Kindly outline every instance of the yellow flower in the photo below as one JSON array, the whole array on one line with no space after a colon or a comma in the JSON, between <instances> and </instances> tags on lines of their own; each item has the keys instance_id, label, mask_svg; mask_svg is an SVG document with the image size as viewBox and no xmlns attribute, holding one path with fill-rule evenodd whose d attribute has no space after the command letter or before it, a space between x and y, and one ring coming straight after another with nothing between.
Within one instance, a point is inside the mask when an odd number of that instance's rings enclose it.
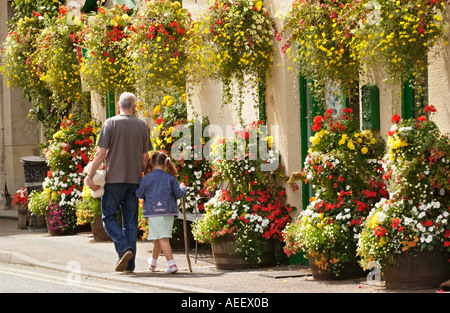
<instances>
[{"instance_id":1,"label":"yellow flower","mask_svg":"<svg viewBox=\"0 0 450 313\"><path fill-rule=\"evenodd\" d=\"M352 141L349 141L347 145L347 146L350 150L354 150L355 148L355 147Z\"/></svg>"},{"instance_id":2,"label":"yellow flower","mask_svg":"<svg viewBox=\"0 0 450 313\"><path fill-rule=\"evenodd\" d=\"M260 11L263 5L263 3L264 2L260 1L256 3L256 7L258 10L259 11Z\"/></svg>"},{"instance_id":3,"label":"yellow flower","mask_svg":"<svg viewBox=\"0 0 450 313\"><path fill-rule=\"evenodd\" d=\"M319 136L316 134L315 136L310 138L310 142L314 145L318 145L319 144L321 140L320 136Z\"/></svg>"},{"instance_id":4,"label":"yellow flower","mask_svg":"<svg viewBox=\"0 0 450 313\"><path fill-rule=\"evenodd\" d=\"M368 153L368 148L367 147L363 147L361 150L362 154L364 155Z\"/></svg>"},{"instance_id":5,"label":"yellow flower","mask_svg":"<svg viewBox=\"0 0 450 313\"><path fill-rule=\"evenodd\" d=\"M267 143L269 148L273 147L272 146L273 141L273 137L272 136L268 136L267 138L266 136Z\"/></svg>"}]
</instances>

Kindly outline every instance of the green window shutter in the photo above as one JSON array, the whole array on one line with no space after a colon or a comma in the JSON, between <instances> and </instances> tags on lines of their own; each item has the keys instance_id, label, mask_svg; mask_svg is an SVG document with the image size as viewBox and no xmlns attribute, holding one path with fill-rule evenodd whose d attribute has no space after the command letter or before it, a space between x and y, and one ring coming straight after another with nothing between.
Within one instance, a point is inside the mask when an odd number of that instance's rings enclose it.
<instances>
[{"instance_id":1,"label":"green window shutter","mask_svg":"<svg viewBox=\"0 0 450 313\"><path fill-rule=\"evenodd\" d=\"M300 75L299 79L300 99L300 119L301 137L301 153L302 167L307 157L310 143L309 138L315 134L312 129L313 119L315 116L324 114L322 108L315 101L313 94L314 94L314 83L306 77ZM312 188L311 184L302 183L302 203L304 209L309 205L309 200L312 195Z\"/></svg>"},{"instance_id":2,"label":"green window shutter","mask_svg":"<svg viewBox=\"0 0 450 313\"><path fill-rule=\"evenodd\" d=\"M106 96L106 118L108 118L112 117L116 115L115 108L115 96L113 91L110 91Z\"/></svg>"},{"instance_id":3,"label":"green window shutter","mask_svg":"<svg viewBox=\"0 0 450 313\"><path fill-rule=\"evenodd\" d=\"M426 76L425 74L426 79L423 86L424 94L418 96L418 92L412 87L410 83L413 79L411 76L407 83L403 83L402 90L402 118L404 119L417 118L421 110L427 105L428 101L428 81L427 76L428 72L426 69Z\"/></svg>"},{"instance_id":4,"label":"green window shutter","mask_svg":"<svg viewBox=\"0 0 450 313\"><path fill-rule=\"evenodd\" d=\"M81 10L84 13L89 13L95 11L97 8L97 0L86 0L86 1L84 5Z\"/></svg>"},{"instance_id":5,"label":"green window shutter","mask_svg":"<svg viewBox=\"0 0 450 313\"><path fill-rule=\"evenodd\" d=\"M363 129L375 131L376 130L380 130L380 111L379 88L375 85L366 85L361 88L362 98L362 119Z\"/></svg>"}]
</instances>

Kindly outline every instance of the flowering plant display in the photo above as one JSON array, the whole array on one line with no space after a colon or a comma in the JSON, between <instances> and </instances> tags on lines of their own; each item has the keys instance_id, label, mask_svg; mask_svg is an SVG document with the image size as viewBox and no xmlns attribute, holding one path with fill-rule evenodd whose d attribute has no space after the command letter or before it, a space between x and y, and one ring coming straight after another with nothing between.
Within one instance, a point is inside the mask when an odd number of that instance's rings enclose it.
<instances>
[{"instance_id":1,"label":"flowering plant display","mask_svg":"<svg viewBox=\"0 0 450 313\"><path fill-rule=\"evenodd\" d=\"M350 14L355 4L353 0L336 1L332 0L319 1L313 0L295 0L285 18L283 32L290 34L282 48L282 52L287 52L294 62L298 62L300 73L304 76L310 76L314 83L315 96L319 102L324 99L325 86L330 82L337 82L345 94L349 95L359 75L359 62L355 53L354 48L351 44L351 29L358 18Z\"/></svg>"},{"instance_id":2,"label":"flowering plant display","mask_svg":"<svg viewBox=\"0 0 450 313\"><path fill-rule=\"evenodd\" d=\"M159 150L169 150L175 141L171 134L178 125L183 125L187 123L187 113L186 94L174 93L170 95L166 95L161 102L154 107L150 114L148 110L144 110L145 116L151 116L155 123L155 125L152 131L151 136L153 147ZM139 103L137 108L142 111L145 107Z\"/></svg>"},{"instance_id":3,"label":"flowering plant display","mask_svg":"<svg viewBox=\"0 0 450 313\"><path fill-rule=\"evenodd\" d=\"M83 169L89 162L91 151L94 147L94 140L100 128L97 122L93 121L86 123L82 120L70 114L68 118L64 118L61 123L59 131L54 134L53 138L45 152L45 156L50 169L44 181L42 193L46 195L47 199L64 210L66 218L70 221L72 221L71 215L75 216L75 209L77 201L81 198L84 178Z\"/></svg>"},{"instance_id":4,"label":"flowering plant display","mask_svg":"<svg viewBox=\"0 0 450 313\"><path fill-rule=\"evenodd\" d=\"M50 199L51 198L47 197L47 194L41 191L37 191L35 190L30 193L29 197L28 208L33 215L38 216L44 215L48 212L48 208L50 204Z\"/></svg>"},{"instance_id":5,"label":"flowering plant display","mask_svg":"<svg viewBox=\"0 0 450 313\"><path fill-rule=\"evenodd\" d=\"M37 39L37 49L33 56L33 61L36 65L36 70L39 77L45 84L48 89L52 91L55 107L62 104L65 108L70 104L80 100L82 91L81 86L80 72L76 48L73 44L80 40L76 38L76 34L82 30L84 26L84 21L74 15L70 14L70 11L63 6L59 6L60 13L58 17L53 19L44 19L46 23L46 27L42 29Z\"/></svg>"},{"instance_id":6,"label":"flowering plant display","mask_svg":"<svg viewBox=\"0 0 450 313\"><path fill-rule=\"evenodd\" d=\"M284 178L283 173L284 168L278 165L279 160L279 156L272 148L274 138L261 131L262 121L255 121L243 127L233 125L234 136L226 138L217 137L211 147L211 165L214 169L212 177L207 183L211 186L216 186L223 182L227 183L229 189L243 194L255 188L262 188L266 185L273 185L278 177ZM263 157L261 153L264 149L268 153ZM261 170L265 167L270 170ZM257 156L259 151L259 158Z\"/></svg>"},{"instance_id":7,"label":"flowering plant display","mask_svg":"<svg viewBox=\"0 0 450 313\"><path fill-rule=\"evenodd\" d=\"M292 31L281 51L289 51L294 42L299 53L291 58L299 62L301 74L310 76L315 83L316 96L317 100L323 100L326 84L330 82L337 82L345 94L349 95L361 71L381 66L385 69L390 83L408 83L421 93L428 63L427 58L434 46L443 41L448 30L448 24L444 18L448 0L420 0L408 1L386 0L341 1L329 0L322 1L308 0L295 0L286 18L283 33Z\"/></svg>"},{"instance_id":8,"label":"flowering plant display","mask_svg":"<svg viewBox=\"0 0 450 313\"><path fill-rule=\"evenodd\" d=\"M282 241L282 232L287 223L291 221L290 213L296 208L285 203L286 189L276 186L276 178L283 178L281 166L269 171L263 171L260 165L275 162L275 156L271 156L267 161L252 155L252 145L262 145L266 148L271 147L273 139L265 135L260 136L259 142L250 142L250 138L260 133L260 122L253 122L242 130L235 129L235 138L224 139L219 137L211 147L212 156L211 165L213 174L207 183L209 187L217 189L213 197L205 204L206 214L192 225L192 231L195 239L202 243L218 242L227 234L233 234L237 243L236 253L252 263L257 264L261 262L262 244L261 240L277 239ZM225 157L227 146L232 147L233 154L243 152L242 159L233 158L229 159ZM221 182L229 187L219 188Z\"/></svg>"},{"instance_id":9,"label":"flowering plant display","mask_svg":"<svg viewBox=\"0 0 450 313\"><path fill-rule=\"evenodd\" d=\"M94 222L97 217L101 217L101 198L95 198L91 196L91 189L86 186L83 186L81 197L77 200L75 205L76 209L77 225L83 225Z\"/></svg>"},{"instance_id":10,"label":"flowering plant display","mask_svg":"<svg viewBox=\"0 0 450 313\"><path fill-rule=\"evenodd\" d=\"M106 94L111 91L121 92L133 85L132 81L129 74L129 56L127 56L128 40L130 29L131 18L128 14L130 10L124 5L121 6L117 5L110 9L99 7L97 13L89 22L79 35L83 40L82 44L88 51L87 57L83 59L80 70L83 78L89 88L102 94Z\"/></svg>"},{"instance_id":11,"label":"flowering plant display","mask_svg":"<svg viewBox=\"0 0 450 313\"><path fill-rule=\"evenodd\" d=\"M388 145L389 151L383 159L383 166L385 170L385 177L390 183L390 196L383 199L373 208L365 222L358 244L358 253L361 257L361 264L366 267L373 261L378 261L381 267L394 262L394 256L405 251L413 255L419 251L436 249L450 251L450 227L448 223L450 212L450 139L441 133L435 123L426 116L436 110L432 105L424 108L424 114L417 119L401 120L398 115L394 115L392 119L393 125L389 133Z\"/></svg>"},{"instance_id":12,"label":"flowering plant display","mask_svg":"<svg viewBox=\"0 0 450 313\"><path fill-rule=\"evenodd\" d=\"M284 232L286 244L284 250L288 256L303 251L314 257L319 269L331 272L338 276L347 263L357 263L356 251L357 237L361 230L362 225L372 206L383 197L387 197L386 187L382 179L382 170L381 159L384 152L384 144L382 139L376 136L370 131L362 131L354 126L351 109L344 109L343 120L336 120L331 118L331 110L327 111L324 116L315 116L314 121L314 129L316 133L310 140L312 144L302 171L293 173L288 183L292 184L298 180L311 183L316 195L310 199L310 204L301 212L296 221L289 225Z\"/></svg>"},{"instance_id":13,"label":"flowering plant display","mask_svg":"<svg viewBox=\"0 0 450 313\"><path fill-rule=\"evenodd\" d=\"M191 20L190 13L185 9L181 8L181 4L177 1L173 2L168 0L157 0L155 1L147 1L146 7L135 19L129 28L130 34L128 53L130 57L130 67L133 76L138 97L143 100L146 107L154 107L165 95L183 91L186 85L187 45L189 38L189 30L191 26Z\"/></svg>"},{"instance_id":14,"label":"flowering plant display","mask_svg":"<svg viewBox=\"0 0 450 313\"><path fill-rule=\"evenodd\" d=\"M62 207L55 203L51 202L48 208L48 230L51 231L58 232L61 234L67 234L74 233L76 228L76 217L71 208L66 207Z\"/></svg>"},{"instance_id":15,"label":"flowering plant display","mask_svg":"<svg viewBox=\"0 0 450 313\"><path fill-rule=\"evenodd\" d=\"M2 47L2 64L1 71L5 78L8 87L26 88L35 81L39 81L35 71L31 69L30 59L36 48L36 38L43 27L43 21L39 20L34 17L24 17L18 21L14 28L7 33L6 39Z\"/></svg>"},{"instance_id":16,"label":"flowering plant display","mask_svg":"<svg viewBox=\"0 0 450 313\"><path fill-rule=\"evenodd\" d=\"M425 78L429 54L438 43L442 41L448 31L448 24L444 18L448 0L417 0L409 1L383 0L365 0L355 5L354 15L358 16L357 24L351 32L355 36L352 36L352 43L361 62L372 67L381 65L386 71L391 82L409 82L413 84L414 88L422 92L424 88L419 88L423 83Z\"/></svg>"},{"instance_id":17,"label":"flowering plant display","mask_svg":"<svg viewBox=\"0 0 450 313\"><path fill-rule=\"evenodd\" d=\"M219 242L225 235L230 234L235 235L237 244L236 253L252 263L257 264L261 261L261 257L262 251L260 239L269 239L276 238L281 240L282 236L282 231L287 223L291 221L290 214L295 208L285 204L285 189L272 187L274 188L266 190L255 189L247 194L239 194L231 191L223 190L216 191L214 197L205 204L206 213L203 217L195 222L192 227L192 232L195 239L202 243L206 243Z\"/></svg>"},{"instance_id":18,"label":"flowering plant display","mask_svg":"<svg viewBox=\"0 0 450 313\"><path fill-rule=\"evenodd\" d=\"M154 151L163 151L170 156L176 167L179 174L179 178L186 186L187 191L185 197L186 211L203 211L203 206L208 197L204 183L211 174L211 168L209 163L204 157L202 153L205 142L205 138L200 138L201 142L195 142L194 136L192 136L195 132L194 127L201 127L202 135L209 123L207 118L188 120L187 115L187 111L186 94L176 92L171 95L166 95L160 103L153 108L152 118L156 124L152 131L151 136ZM182 144L174 150L174 143L178 141ZM199 155L197 146L202 148Z\"/></svg>"},{"instance_id":19,"label":"flowering plant display","mask_svg":"<svg viewBox=\"0 0 450 313\"><path fill-rule=\"evenodd\" d=\"M17 190L15 194L14 195L12 204L23 205L27 205L28 201L28 195L27 188L25 187L20 188L22 189Z\"/></svg>"},{"instance_id":20,"label":"flowering plant display","mask_svg":"<svg viewBox=\"0 0 450 313\"><path fill-rule=\"evenodd\" d=\"M58 10L59 6L64 4L67 1L61 0L37 0L33 1L21 0L12 0L11 5L14 9L14 15L9 23L13 24L17 23L19 19L26 17L30 17L34 15L38 12L40 12L38 16L45 15L56 17L58 14Z\"/></svg>"},{"instance_id":21,"label":"flowering plant display","mask_svg":"<svg viewBox=\"0 0 450 313\"><path fill-rule=\"evenodd\" d=\"M222 82L223 86L222 100L225 105L233 103L232 85L237 86L239 109L240 114L243 102L243 85L253 87L255 99L258 95L256 91L259 83L264 84L269 71L273 66L273 39L277 34L275 24L263 2L256 0L243 0L239 1L221 0L219 1L210 1L210 6L198 23L199 30L198 34L205 39L207 47L202 49L208 54L200 59L207 62L206 68L210 68L210 76Z\"/></svg>"},{"instance_id":22,"label":"flowering plant display","mask_svg":"<svg viewBox=\"0 0 450 313\"><path fill-rule=\"evenodd\" d=\"M32 102L32 108L29 113L29 117L36 117L43 124L45 137L50 139L59 127L59 123L62 117L66 115L75 100L87 104L86 96L81 96L76 94L79 89L75 86L69 89L70 98L64 93L65 83L72 82L77 79L76 75L78 71L71 66L76 54L70 50L72 48L67 17L65 13L66 9L62 5L59 18L55 17L59 12L57 7L49 13L40 13L34 10L29 14L20 15L16 11L17 16L23 16L15 22L7 35L6 40L2 48L2 65L0 69L9 87L23 88L25 96ZM20 8L30 5L21 1ZM50 55L46 54L49 50L53 50ZM54 3L46 7L51 8ZM76 26L70 26L72 30ZM43 7L38 7L44 11ZM58 95L53 92L58 91Z\"/></svg>"}]
</instances>

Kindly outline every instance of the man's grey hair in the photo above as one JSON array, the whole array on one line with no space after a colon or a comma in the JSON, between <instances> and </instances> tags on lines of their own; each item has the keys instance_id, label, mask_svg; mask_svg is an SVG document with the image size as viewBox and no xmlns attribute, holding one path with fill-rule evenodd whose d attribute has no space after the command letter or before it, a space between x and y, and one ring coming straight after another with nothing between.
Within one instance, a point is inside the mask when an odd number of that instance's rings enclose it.
<instances>
[{"instance_id":1,"label":"man's grey hair","mask_svg":"<svg viewBox=\"0 0 450 313\"><path fill-rule=\"evenodd\" d=\"M131 109L136 103L136 98L134 94L127 92L125 92L121 94L119 101L119 106L122 108L127 109Z\"/></svg>"}]
</instances>

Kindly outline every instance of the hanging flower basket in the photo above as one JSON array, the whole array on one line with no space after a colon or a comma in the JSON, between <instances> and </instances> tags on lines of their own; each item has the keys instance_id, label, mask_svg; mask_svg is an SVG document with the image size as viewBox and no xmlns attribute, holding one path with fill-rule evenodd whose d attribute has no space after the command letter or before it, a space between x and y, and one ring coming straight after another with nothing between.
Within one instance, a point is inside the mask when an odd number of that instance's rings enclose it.
<instances>
[{"instance_id":1,"label":"hanging flower basket","mask_svg":"<svg viewBox=\"0 0 450 313\"><path fill-rule=\"evenodd\" d=\"M130 27L130 37L128 51L130 61L131 73L135 82L136 94L147 108L153 107L162 100L165 95L175 92L182 93L186 87L186 71L188 66L187 61L188 57L187 48L190 36L191 20L190 13L177 2L163 1L159 0L146 3L146 7L135 19Z\"/></svg>"}]
</instances>

